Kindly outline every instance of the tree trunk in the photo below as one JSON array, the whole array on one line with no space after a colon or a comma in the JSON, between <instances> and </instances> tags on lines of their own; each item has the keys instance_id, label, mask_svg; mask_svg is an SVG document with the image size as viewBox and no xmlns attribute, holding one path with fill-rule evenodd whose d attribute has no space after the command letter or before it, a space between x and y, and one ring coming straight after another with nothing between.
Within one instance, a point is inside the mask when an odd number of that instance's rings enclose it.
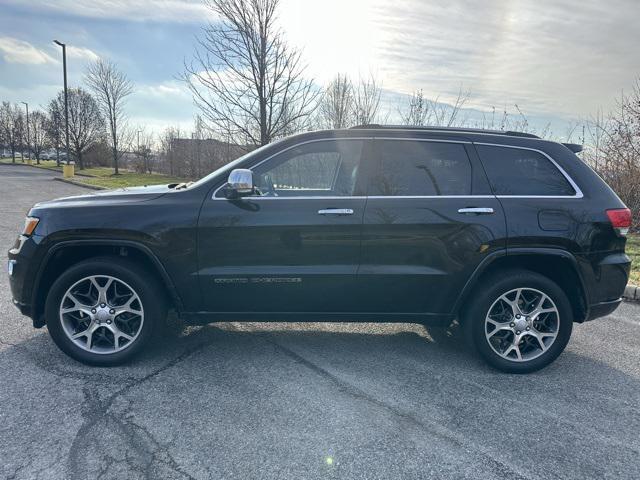
<instances>
[{"instance_id":1,"label":"tree trunk","mask_svg":"<svg viewBox=\"0 0 640 480\"><path fill-rule=\"evenodd\" d=\"M117 134L117 127L116 120L114 117L111 122L112 126L112 133L111 131L113 146L112 150L113 156L114 175L119 175L118 164L118 153L117 149L118 145Z\"/></svg>"},{"instance_id":2,"label":"tree trunk","mask_svg":"<svg viewBox=\"0 0 640 480\"><path fill-rule=\"evenodd\" d=\"M265 84L266 80L266 69L265 65L266 57L266 40L263 34L261 40L260 52L261 58L260 56L259 87L260 116L261 146L265 145L269 143L267 128L267 109L266 86Z\"/></svg>"},{"instance_id":3,"label":"tree trunk","mask_svg":"<svg viewBox=\"0 0 640 480\"><path fill-rule=\"evenodd\" d=\"M113 162L114 174L117 175L119 174L118 165L118 161L117 148L115 147L112 148Z\"/></svg>"},{"instance_id":4,"label":"tree trunk","mask_svg":"<svg viewBox=\"0 0 640 480\"><path fill-rule=\"evenodd\" d=\"M78 151L77 155L78 165L78 169L80 170L84 170L83 155L81 151Z\"/></svg>"}]
</instances>

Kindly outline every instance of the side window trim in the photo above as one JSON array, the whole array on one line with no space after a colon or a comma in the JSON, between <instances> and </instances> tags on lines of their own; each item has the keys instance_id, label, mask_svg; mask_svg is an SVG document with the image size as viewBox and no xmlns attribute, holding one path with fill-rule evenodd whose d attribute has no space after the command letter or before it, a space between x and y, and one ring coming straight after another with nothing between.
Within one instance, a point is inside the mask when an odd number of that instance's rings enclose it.
<instances>
[{"instance_id":1,"label":"side window trim","mask_svg":"<svg viewBox=\"0 0 640 480\"><path fill-rule=\"evenodd\" d=\"M550 156L545 152L535 148L484 142L473 142L466 140L451 140L409 137L386 137L374 136L360 137L330 138L316 139L299 142L272 154L251 166L250 171L274 157L294 148L311 143L339 140L343 141L356 140L364 141L361 164L366 161L375 163L377 168L379 161L379 156L371 151L376 140L391 140L414 141L433 142L491 146L527 150L536 152L547 158L564 177L575 191L575 195L465 195L427 196L386 196L366 195L344 196L311 196L289 197L249 197L253 200L280 200L294 198L298 200L311 199L360 199L364 198L377 199L438 198L519 198L584 198L583 192L569 174ZM229 201L225 197L216 195L226 185L226 181L213 191L212 200L218 200Z\"/></svg>"},{"instance_id":2,"label":"side window trim","mask_svg":"<svg viewBox=\"0 0 640 480\"><path fill-rule=\"evenodd\" d=\"M331 141L363 141L363 146L360 161L361 165L365 158L365 151L368 141L374 140L374 137L346 137L342 138L326 138L309 140L297 143L278 151L259 161L248 169L254 172L254 169L273 158L290 150L307 144ZM361 195L359 196L308 196L286 197L264 197L256 196L246 197L252 200L275 200L298 199L327 199L358 198L366 198ZM212 195L212 200L229 200L223 196L217 197L218 192L226 186L226 181L221 185L215 189ZM238 168L245 168L240 165Z\"/></svg>"},{"instance_id":3,"label":"side window trim","mask_svg":"<svg viewBox=\"0 0 640 480\"><path fill-rule=\"evenodd\" d=\"M574 198L579 199L585 197L579 187L569 174L549 155L545 152L541 150L529 147L518 146L501 144L480 142L473 142L474 145L478 145L495 147L517 149L537 152L550 161L553 166L559 171L568 182L575 192L574 195L506 195L504 194L496 195L496 198Z\"/></svg>"}]
</instances>

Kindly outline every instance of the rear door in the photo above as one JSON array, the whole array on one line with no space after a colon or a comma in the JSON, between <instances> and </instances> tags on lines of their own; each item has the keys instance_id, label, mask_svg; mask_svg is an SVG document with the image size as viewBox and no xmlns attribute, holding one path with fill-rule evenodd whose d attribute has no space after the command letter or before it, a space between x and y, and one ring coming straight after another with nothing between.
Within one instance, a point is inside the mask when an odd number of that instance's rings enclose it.
<instances>
[{"instance_id":1,"label":"rear door","mask_svg":"<svg viewBox=\"0 0 640 480\"><path fill-rule=\"evenodd\" d=\"M367 149L366 139L326 139L304 142L287 148L252 167L257 191L255 195L235 200L225 199L220 191L204 203L200 218L198 236L201 287L206 310L216 312L251 312L255 313L352 311L358 309L353 293L359 261L362 223L366 198L363 193L361 163Z\"/></svg>"},{"instance_id":2,"label":"rear door","mask_svg":"<svg viewBox=\"0 0 640 480\"><path fill-rule=\"evenodd\" d=\"M451 312L456 299L471 274L484 258L496 250L505 248L505 218L500 203L490 192L486 177L470 142L419 138L381 138L375 140L376 164L368 189L368 199L363 222L362 258L359 273L359 281L368 298L367 307L369 311L404 313L426 313L439 314Z\"/></svg>"}]
</instances>

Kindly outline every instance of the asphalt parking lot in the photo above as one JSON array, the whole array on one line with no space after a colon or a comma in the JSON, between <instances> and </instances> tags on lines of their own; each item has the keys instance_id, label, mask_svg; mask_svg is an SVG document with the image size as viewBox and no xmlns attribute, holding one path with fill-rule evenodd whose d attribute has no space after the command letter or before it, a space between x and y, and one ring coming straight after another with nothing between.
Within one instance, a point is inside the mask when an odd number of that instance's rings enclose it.
<instances>
[{"instance_id":1,"label":"asphalt parking lot","mask_svg":"<svg viewBox=\"0 0 640 480\"><path fill-rule=\"evenodd\" d=\"M189 329L157 343L129 366L106 369L86 367L61 354L43 329L37 330L12 306L6 273L6 251L13 243L29 207L37 201L89 191L52 180L52 173L29 167L0 165L0 243L3 267L0 279L0 479L272 478L343 478L347 479L444 478L459 479L640 478L640 305L625 304L609 317L576 327L566 352L546 370L526 376L505 375L488 369L461 345L459 334L407 324L291 324L223 323Z\"/></svg>"}]
</instances>

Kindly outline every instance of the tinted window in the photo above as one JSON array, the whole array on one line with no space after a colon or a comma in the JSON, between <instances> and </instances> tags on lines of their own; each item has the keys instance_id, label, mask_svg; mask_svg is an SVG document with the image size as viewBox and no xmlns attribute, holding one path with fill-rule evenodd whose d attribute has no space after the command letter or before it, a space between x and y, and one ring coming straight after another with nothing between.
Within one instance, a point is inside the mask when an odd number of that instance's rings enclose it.
<instances>
[{"instance_id":1,"label":"tinted window","mask_svg":"<svg viewBox=\"0 0 640 480\"><path fill-rule=\"evenodd\" d=\"M316 196L320 195L341 196L351 196L354 192L357 174L362 150L363 142L358 140L330 141L332 140L304 144L285 151L264 163L254 169L254 181L259 190L261 195L284 196Z\"/></svg>"},{"instance_id":2,"label":"tinted window","mask_svg":"<svg viewBox=\"0 0 640 480\"><path fill-rule=\"evenodd\" d=\"M564 176L550 160L538 152L523 149L478 145L476 147L481 158L493 190L496 195L517 195L570 196L576 193Z\"/></svg>"},{"instance_id":3,"label":"tinted window","mask_svg":"<svg viewBox=\"0 0 640 480\"><path fill-rule=\"evenodd\" d=\"M462 144L404 140L377 140L375 144L381 158L381 169L379 174L374 176L369 194L387 196L428 196L451 195L469 195L471 191L471 183L472 173L469 159Z\"/></svg>"}]
</instances>

